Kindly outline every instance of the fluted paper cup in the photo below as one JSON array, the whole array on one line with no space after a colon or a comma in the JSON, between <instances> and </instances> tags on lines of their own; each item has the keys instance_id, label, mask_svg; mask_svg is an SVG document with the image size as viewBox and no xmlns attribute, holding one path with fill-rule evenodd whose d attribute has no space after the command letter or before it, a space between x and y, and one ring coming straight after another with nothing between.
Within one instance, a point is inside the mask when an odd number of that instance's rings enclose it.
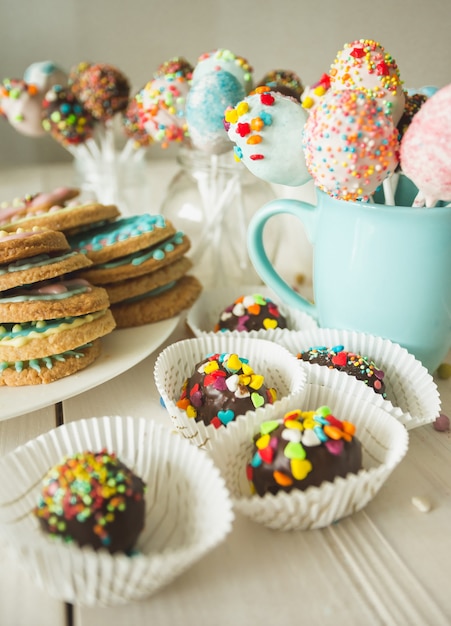
<instances>
[{"instance_id":1,"label":"fluted paper cup","mask_svg":"<svg viewBox=\"0 0 451 626\"><path fill-rule=\"evenodd\" d=\"M247 359L254 372L263 375L266 386L275 388L277 392L277 401L272 405L265 405L255 410L259 414L266 413L284 397L301 392L305 389L307 374L297 358L284 347L269 341L250 337L246 334L237 336L220 333L180 341L170 345L160 353L155 363L154 376L157 388L174 426L182 436L198 447L209 449L211 433L216 430L215 426L188 417L185 411L176 405L181 393L184 382L194 373L195 365L211 354L220 353L236 354L240 357ZM221 432L229 426L222 426L217 430ZM250 411L243 416L237 416L236 419L245 418Z\"/></svg>"},{"instance_id":2,"label":"fluted paper cup","mask_svg":"<svg viewBox=\"0 0 451 626\"><path fill-rule=\"evenodd\" d=\"M318 325L314 318L303 312L288 306L282 302L272 290L265 286L260 285L254 287L250 286L240 290L235 287L230 287L205 290L187 314L186 322L189 328L196 337L215 333L214 328L220 317L221 313L239 297L256 294L260 294L266 298L270 298L278 307L287 320L287 329L282 328L245 331L250 337L274 340L281 334L282 336L292 331L307 330L318 328ZM243 331L224 331L235 336L240 336Z\"/></svg>"},{"instance_id":3,"label":"fluted paper cup","mask_svg":"<svg viewBox=\"0 0 451 626\"><path fill-rule=\"evenodd\" d=\"M174 579L222 541L231 530L233 518L231 501L221 476L209 457L164 427L144 418L107 416L79 421L61 426L16 449L0 460L0 472L9 478L0 483L0 540L8 544L15 557L40 587L54 597L69 603L90 606L120 605L145 598ZM98 451L104 448L116 453L119 459L144 480L147 486L145 495L146 509L145 526L135 546L136 554L130 556L66 544L45 534L32 512L38 501L42 480L47 471L66 456L82 451Z\"/></svg>"},{"instance_id":4,"label":"fluted paper cup","mask_svg":"<svg viewBox=\"0 0 451 626\"><path fill-rule=\"evenodd\" d=\"M338 345L343 345L345 350L365 356L374 361L378 368L384 371L384 380L386 391L385 399L363 383L343 372L315 364L304 363L308 373L308 381L326 386L339 386L344 377L354 379L356 393L360 393L359 389L363 386L370 401L385 408L408 429L414 428L434 421L440 413L441 403L438 389L430 373L416 358L400 345L373 335L351 331L319 328L309 331L302 331L279 337L279 342L294 354L308 350L312 347L324 346L328 348ZM348 393L353 393L352 384L348 389Z\"/></svg>"},{"instance_id":5,"label":"fluted paper cup","mask_svg":"<svg viewBox=\"0 0 451 626\"><path fill-rule=\"evenodd\" d=\"M268 494L262 497L252 493L246 474L246 467L253 455L253 438L258 432L263 417L254 415L249 420L233 422L221 438L220 445L213 443L210 454L222 473L236 510L252 520L269 528L282 531L303 530L325 527L362 509L373 499L395 467L400 463L408 448L408 434L406 429L386 410L367 401L364 393L353 396L339 389L332 389L316 384L309 384L302 400L290 398L284 399L270 418L282 418L286 412L294 409L313 410L326 404L338 419L350 421L356 425L356 436L362 444L362 469L356 474L349 474L344 478L338 477L332 482L324 482L318 487L310 487L303 491L295 488L290 492L280 492L276 495Z\"/></svg>"}]
</instances>

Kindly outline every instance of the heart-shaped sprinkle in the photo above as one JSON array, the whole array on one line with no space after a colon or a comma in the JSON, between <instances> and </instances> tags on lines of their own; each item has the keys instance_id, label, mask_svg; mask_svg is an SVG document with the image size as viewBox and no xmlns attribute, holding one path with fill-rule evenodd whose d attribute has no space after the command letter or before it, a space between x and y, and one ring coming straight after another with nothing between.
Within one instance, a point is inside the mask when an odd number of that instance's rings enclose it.
<instances>
[{"instance_id":1,"label":"heart-shaped sprinkle","mask_svg":"<svg viewBox=\"0 0 451 626\"><path fill-rule=\"evenodd\" d=\"M242 372L247 376L251 376L254 372L252 368L246 363L242 363Z\"/></svg>"},{"instance_id":2,"label":"heart-shaped sprinkle","mask_svg":"<svg viewBox=\"0 0 451 626\"><path fill-rule=\"evenodd\" d=\"M264 405L264 397L257 393L258 392L253 392L251 395L251 399L252 403L255 408L258 408Z\"/></svg>"},{"instance_id":3,"label":"heart-shaped sprinkle","mask_svg":"<svg viewBox=\"0 0 451 626\"><path fill-rule=\"evenodd\" d=\"M258 452L255 452L255 453L250 463L251 466L252 464L252 467L259 467L262 463L262 461L261 457Z\"/></svg>"},{"instance_id":4,"label":"heart-shaped sprinkle","mask_svg":"<svg viewBox=\"0 0 451 626\"><path fill-rule=\"evenodd\" d=\"M223 425L222 423L217 416L216 416L212 418L210 423L217 429L221 427Z\"/></svg>"},{"instance_id":5,"label":"heart-shaped sprinkle","mask_svg":"<svg viewBox=\"0 0 451 626\"><path fill-rule=\"evenodd\" d=\"M346 366L347 362L347 353L343 351L332 357L332 363L336 366Z\"/></svg>"},{"instance_id":6,"label":"heart-shaped sprinkle","mask_svg":"<svg viewBox=\"0 0 451 626\"><path fill-rule=\"evenodd\" d=\"M259 294L254 294L253 298L254 298L255 303L260 304L258 305L264 306L267 302L267 300L263 295Z\"/></svg>"},{"instance_id":7,"label":"heart-shaped sprinkle","mask_svg":"<svg viewBox=\"0 0 451 626\"><path fill-rule=\"evenodd\" d=\"M315 426L313 429L316 434L322 443L328 441L328 439L327 435L325 435L321 426Z\"/></svg>"},{"instance_id":8,"label":"heart-shaped sprinkle","mask_svg":"<svg viewBox=\"0 0 451 626\"><path fill-rule=\"evenodd\" d=\"M307 447L312 447L317 446L321 444L321 442L314 430L310 429L307 429L303 432L302 437L302 444Z\"/></svg>"},{"instance_id":9,"label":"heart-shaped sprinkle","mask_svg":"<svg viewBox=\"0 0 451 626\"><path fill-rule=\"evenodd\" d=\"M205 364L204 371L207 374L209 374L213 372L219 368L219 365L217 361L213 360Z\"/></svg>"},{"instance_id":10,"label":"heart-shaped sprinkle","mask_svg":"<svg viewBox=\"0 0 451 626\"><path fill-rule=\"evenodd\" d=\"M193 394L190 394L190 399L193 406L197 408L201 407L203 403L201 391L198 391Z\"/></svg>"},{"instance_id":11,"label":"heart-shaped sprinkle","mask_svg":"<svg viewBox=\"0 0 451 626\"><path fill-rule=\"evenodd\" d=\"M324 443L327 449L331 454L336 455L340 455L343 449L344 444L343 440L330 440Z\"/></svg>"},{"instance_id":12,"label":"heart-shaped sprinkle","mask_svg":"<svg viewBox=\"0 0 451 626\"><path fill-rule=\"evenodd\" d=\"M230 312L223 312L220 317L221 322L222 321L226 321L228 320L232 317L232 313Z\"/></svg>"},{"instance_id":13,"label":"heart-shaped sprinkle","mask_svg":"<svg viewBox=\"0 0 451 626\"><path fill-rule=\"evenodd\" d=\"M255 444L258 449L262 449L268 447L268 446L270 442L270 436L268 433L264 434L256 440Z\"/></svg>"},{"instance_id":14,"label":"heart-shaped sprinkle","mask_svg":"<svg viewBox=\"0 0 451 626\"><path fill-rule=\"evenodd\" d=\"M207 387L214 384L216 379L212 374L206 374L203 381L204 386Z\"/></svg>"},{"instance_id":15,"label":"heart-shaped sprinkle","mask_svg":"<svg viewBox=\"0 0 451 626\"><path fill-rule=\"evenodd\" d=\"M284 416L284 422L286 422L288 420L295 420L299 417L301 416L301 410L297 409L286 413Z\"/></svg>"},{"instance_id":16,"label":"heart-shaped sprinkle","mask_svg":"<svg viewBox=\"0 0 451 626\"><path fill-rule=\"evenodd\" d=\"M285 428L282 432L281 435L282 439L296 443L300 443L301 441L301 435L302 435L300 430L294 429Z\"/></svg>"},{"instance_id":17,"label":"heart-shaped sprinkle","mask_svg":"<svg viewBox=\"0 0 451 626\"><path fill-rule=\"evenodd\" d=\"M264 462L268 464L272 462L274 456L274 452L272 448L269 446L267 447L259 450L259 454Z\"/></svg>"},{"instance_id":18,"label":"heart-shaped sprinkle","mask_svg":"<svg viewBox=\"0 0 451 626\"><path fill-rule=\"evenodd\" d=\"M260 432L262 435L271 433L273 431L279 426L279 422L276 420L270 420L263 422L260 426Z\"/></svg>"},{"instance_id":19,"label":"heart-shaped sprinkle","mask_svg":"<svg viewBox=\"0 0 451 626\"><path fill-rule=\"evenodd\" d=\"M194 406L190 405L186 408L186 411L188 418L195 418L197 415L197 411Z\"/></svg>"},{"instance_id":20,"label":"heart-shaped sprinkle","mask_svg":"<svg viewBox=\"0 0 451 626\"><path fill-rule=\"evenodd\" d=\"M225 425L227 424L234 419L235 415L233 411L229 409L225 411L218 411L218 417L223 424Z\"/></svg>"},{"instance_id":21,"label":"heart-shaped sprinkle","mask_svg":"<svg viewBox=\"0 0 451 626\"><path fill-rule=\"evenodd\" d=\"M285 423L286 428L291 429L302 431L303 429L303 424L299 421L289 419L291 420L286 420Z\"/></svg>"},{"instance_id":22,"label":"heart-shaped sprinkle","mask_svg":"<svg viewBox=\"0 0 451 626\"><path fill-rule=\"evenodd\" d=\"M225 391L226 387L227 389L226 383L226 379L222 377L216 377L213 385L214 389L218 390L219 391Z\"/></svg>"},{"instance_id":23,"label":"heart-shaped sprinkle","mask_svg":"<svg viewBox=\"0 0 451 626\"><path fill-rule=\"evenodd\" d=\"M228 359L226 365L227 369L233 372L236 372L240 370L243 364L239 358L236 354L231 354Z\"/></svg>"},{"instance_id":24,"label":"heart-shaped sprinkle","mask_svg":"<svg viewBox=\"0 0 451 626\"><path fill-rule=\"evenodd\" d=\"M305 459L306 455L305 449L303 447L300 443L290 442L287 443L284 449L284 456L290 459Z\"/></svg>"},{"instance_id":25,"label":"heart-shaped sprinkle","mask_svg":"<svg viewBox=\"0 0 451 626\"><path fill-rule=\"evenodd\" d=\"M342 431L338 428L334 426L329 425L325 425L323 430L326 435L331 439L334 440L338 440L342 438Z\"/></svg>"},{"instance_id":26,"label":"heart-shaped sprinkle","mask_svg":"<svg viewBox=\"0 0 451 626\"><path fill-rule=\"evenodd\" d=\"M312 469L312 465L310 461L306 459L292 459L290 462L290 467L294 478L299 481L304 479L308 475Z\"/></svg>"},{"instance_id":27,"label":"heart-shaped sprinkle","mask_svg":"<svg viewBox=\"0 0 451 626\"><path fill-rule=\"evenodd\" d=\"M233 307L232 312L236 317L240 317L244 315L245 313L245 308L243 304L244 303L238 303Z\"/></svg>"},{"instance_id":28,"label":"heart-shaped sprinkle","mask_svg":"<svg viewBox=\"0 0 451 626\"><path fill-rule=\"evenodd\" d=\"M278 324L277 320L272 319L268 318L265 318L263 321L263 326L266 330L273 329L277 328Z\"/></svg>"},{"instance_id":29,"label":"heart-shaped sprinkle","mask_svg":"<svg viewBox=\"0 0 451 626\"><path fill-rule=\"evenodd\" d=\"M225 379L225 381L226 385L230 392L235 392L238 386L239 382L239 376L236 374L234 374Z\"/></svg>"},{"instance_id":30,"label":"heart-shaped sprinkle","mask_svg":"<svg viewBox=\"0 0 451 626\"><path fill-rule=\"evenodd\" d=\"M249 296L245 296L242 301L243 304L246 309L250 306L251 306L255 303L255 299L253 295L247 295Z\"/></svg>"},{"instance_id":31,"label":"heart-shaped sprinkle","mask_svg":"<svg viewBox=\"0 0 451 626\"><path fill-rule=\"evenodd\" d=\"M239 384L236 389L234 393L235 397L238 398L246 398L250 396L250 392L247 387L240 384Z\"/></svg>"},{"instance_id":32,"label":"heart-shaped sprinkle","mask_svg":"<svg viewBox=\"0 0 451 626\"><path fill-rule=\"evenodd\" d=\"M264 378L262 375L254 374L253 374L250 381L249 386L253 389L257 390L261 388L264 382Z\"/></svg>"},{"instance_id":33,"label":"heart-shaped sprinkle","mask_svg":"<svg viewBox=\"0 0 451 626\"><path fill-rule=\"evenodd\" d=\"M277 470L273 472L273 477L276 483L283 487L289 486L293 484L293 479L289 476Z\"/></svg>"},{"instance_id":34,"label":"heart-shaped sprinkle","mask_svg":"<svg viewBox=\"0 0 451 626\"><path fill-rule=\"evenodd\" d=\"M259 315L261 307L257 304L252 304L247 309L249 314L254 315Z\"/></svg>"}]
</instances>

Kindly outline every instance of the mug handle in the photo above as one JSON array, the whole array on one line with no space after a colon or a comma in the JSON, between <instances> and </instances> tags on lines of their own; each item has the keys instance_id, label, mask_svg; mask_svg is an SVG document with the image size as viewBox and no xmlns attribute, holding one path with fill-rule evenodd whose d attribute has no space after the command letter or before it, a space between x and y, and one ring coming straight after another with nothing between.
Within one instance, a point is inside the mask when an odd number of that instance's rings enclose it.
<instances>
[{"instance_id":1,"label":"mug handle","mask_svg":"<svg viewBox=\"0 0 451 626\"><path fill-rule=\"evenodd\" d=\"M301 220L305 227L308 238L313 244L314 238L316 217L315 206L300 200L284 198L280 198L271 201L259 209L249 221L247 236L247 243L249 256L255 269L266 285L270 287L288 305L301 310L317 320L318 316L317 307L311 302L293 290L274 268L269 259L264 247L263 238L264 227L270 218L279 214L290 214Z\"/></svg>"}]
</instances>

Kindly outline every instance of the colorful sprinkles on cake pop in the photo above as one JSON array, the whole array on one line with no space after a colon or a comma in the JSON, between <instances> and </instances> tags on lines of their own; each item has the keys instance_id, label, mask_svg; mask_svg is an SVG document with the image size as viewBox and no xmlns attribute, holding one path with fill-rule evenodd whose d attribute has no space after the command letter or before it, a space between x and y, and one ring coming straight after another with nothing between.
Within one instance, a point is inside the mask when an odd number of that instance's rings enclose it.
<instances>
[{"instance_id":1,"label":"colorful sprinkles on cake pop","mask_svg":"<svg viewBox=\"0 0 451 626\"><path fill-rule=\"evenodd\" d=\"M59 85L54 85L46 94L43 100L42 125L45 131L49 132L56 141L64 146L81 144L93 137L94 131L94 119L91 115L70 91L70 90Z\"/></svg>"},{"instance_id":2,"label":"colorful sprinkles on cake pop","mask_svg":"<svg viewBox=\"0 0 451 626\"><path fill-rule=\"evenodd\" d=\"M216 353L209 356L198 365L194 376L184 382L180 397L176 404L181 409L185 411L188 417L200 422L204 419L201 414L206 409L210 408L214 415L208 418L208 422L217 428L225 426L239 415L244 413L248 410L255 410L267 403L273 404L277 398L276 389L268 388L264 385L264 376L256 373L249 365L248 360L232 353Z\"/></svg>"},{"instance_id":3,"label":"colorful sprinkles on cake pop","mask_svg":"<svg viewBox=\"0 0 451 626\"><path fill-rule=\"evenodd\" d=\"M341 371L353 376L365 383L377 393L381 394L385 397L384 371L377 367L371 358L350 351L346 351L343 345L337 345L332 347L320 346L312 347L297 354L298 359L311 364L316 364Z\"/></svg>"},{"instance_id":4,"label":"colorful sprinkles on cake pop","mask_svg":"<svg viewBox=\"0 0 451 626\"><path fill-rule=\"evenodd\" d=\"M280 441L283 441L283 455L287 461L286 467L281 467L280 463L274 465L272 476L276 484L285 488L290 487L297 481L303 481L313 469L313 465L307 457L306 449L323 445L331 455L338 456L343 452L344 442L351 442L355 434L355 425L345 420L340 420L333 416L329 407L322 406L315 410L309 411L303 411L296 409L286 413L282 419L266 421L261 424L259 435L255 439L256 451L247 467L247 478L252 484L254 469L266 464L272 465Z\"/></svg>"},{"instance_id":5,"label":"colorful sprinkles on cake pop","mask_svg":"<svg viewBox=\"0 0 451 626\"><path fill-rule=\"evenodd\" d=\"M215 332L225 332L229 330L236 330L242 332L247 332L251 330L270 330L278 328L287 328L286 319L281 313L278 306L270 299L260 294L254 294L237 297L232 304L225 308L222 312L218 321L214 328Z\"/></svg>"},{"instance_id":6,"label":"colorful sprinkles on cake pop","mask_svg":"<svg viewBox=\"0 0 451 626\"><path fill-rule=\"evenodd\" d=\"M143 500L143 494L135 490L133 473L120 462L114 453L109 453L104 449L99 452L81 452L65 458L62 463L50 469L43 481L42 492L34 512L37 517L46 521L50 535L62 536L68 544L75 540L73 536L67 533L67 523L74 519L81 523L94 520L93 531L100 540L102 546L108 547L112 541L108 529L114 522L117 515L125 511L128 499Z\"/></svg>"}]
</instances>

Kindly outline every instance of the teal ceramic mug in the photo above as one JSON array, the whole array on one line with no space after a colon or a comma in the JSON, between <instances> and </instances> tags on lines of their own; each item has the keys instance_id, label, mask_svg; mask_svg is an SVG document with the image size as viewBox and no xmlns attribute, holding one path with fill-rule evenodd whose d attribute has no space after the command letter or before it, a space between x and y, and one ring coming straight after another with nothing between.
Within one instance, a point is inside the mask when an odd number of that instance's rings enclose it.
<instances>
[{"instance_id":1,"label":"teal ceramic mug","mask_svg":"<svg viewBox=\"0 0 451 626\"><path fill-rule=\"evenodd\" d=\"M314 317L321 327L345 329L368 333L392 340L406 348L432 373L444 359L451 346L451 207L415 208L411 206L417 191L406 177L400 176L395 199L396 206L386 206L378 195L374 204L336 200L321 191L317 192L317 206L299 200L277 199L261 207L251 220L248 230L248 251L255 269L265 283L288 305L298 308ZM313 246L313 286L315 303L310 302L297 293L282 279L269 260L263 245L263 231L268 220L280 214L290 214L300 219Z\"/></svg>"}]
</instances>

